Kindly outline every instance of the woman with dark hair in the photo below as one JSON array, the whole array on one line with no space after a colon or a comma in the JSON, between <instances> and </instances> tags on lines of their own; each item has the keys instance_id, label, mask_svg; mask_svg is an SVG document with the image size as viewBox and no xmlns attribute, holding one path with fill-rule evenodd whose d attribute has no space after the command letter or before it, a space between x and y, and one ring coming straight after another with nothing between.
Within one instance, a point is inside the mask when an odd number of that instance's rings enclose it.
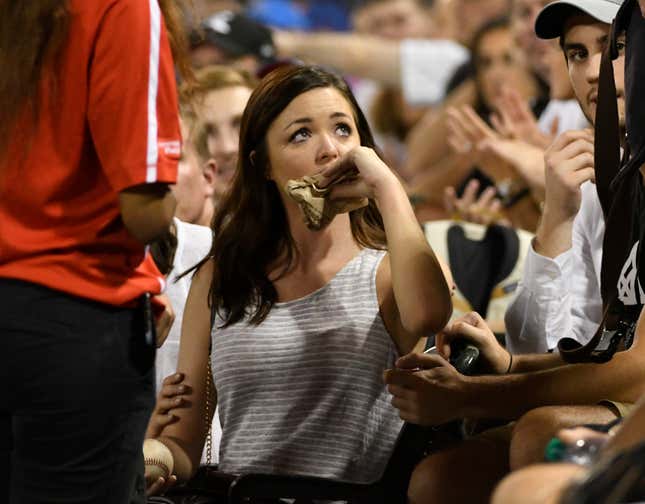
<instances>
[{"instance_id":1,"label":"woman with dark hair","mask_svg":"<svg viewBox=\"0 0 645 504\"><path fill-rule=\"evenodd\" d=\"M383 370L393 366L397 356L409 352L421 337L441 329L451 314L450 290L439 262L426 242L401 184L377 155L369 127L345 81L319 68L288 66L271 72L253 92L242 119L238 170L230 192L222 202L213 222L214 244L208 258L197 269L185 309L178 370L185 375L186 399L183 407L173 410L178 422L166 427L161 436L146 444L166 453L165 465L173 466L178 480L188 480L199 464L207 424L216 398L223 429L219 467L224 471L314 475L363 483L377 479L386 465L401 425L381 378ZM290 180L317 175L323 186L348 170L355 175L346 182L329 188L330 202L364 201L362 208L338 215L318 232L307 228L299 208L285 188ZM212 383L207 372L212 341Z\"/></svg>"},{"instance_id":2,"label":"woman with dark hair","mask_svg":"<svg viewBox=\"0 0 645 504\"><path fill-rule=\"evenodd\" d=\"M167 231L176 205L168 186L175 182L180 141L172 47L181 48L177 0L23 0L2 2L0 21L0 274L0 395L0 502L128 503L142 460L138 450L154 400L152 367L155 341L148 296L160 293L164 279L145 252L145 245Z\"/></svg>"}]
</instances>

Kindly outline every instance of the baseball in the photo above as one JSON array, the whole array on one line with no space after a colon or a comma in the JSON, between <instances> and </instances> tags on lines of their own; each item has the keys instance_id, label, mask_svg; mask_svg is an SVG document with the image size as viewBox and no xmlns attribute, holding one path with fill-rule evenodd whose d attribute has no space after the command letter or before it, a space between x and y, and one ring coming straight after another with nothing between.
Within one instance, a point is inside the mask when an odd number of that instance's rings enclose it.
<instances>
[{"instance_id":1,"label":"baseball","mask_svg":"<svg viewBox=\"0 0 645 504\"><path fill-rule=\"evenodd\" d=\"M173 467L173 456L169 449L161 442L155 439L146 439L143 445L143 449L145 465L146 478L156 482L161 477L165 479L172 475Z\"/></svg>"}]
</instances>

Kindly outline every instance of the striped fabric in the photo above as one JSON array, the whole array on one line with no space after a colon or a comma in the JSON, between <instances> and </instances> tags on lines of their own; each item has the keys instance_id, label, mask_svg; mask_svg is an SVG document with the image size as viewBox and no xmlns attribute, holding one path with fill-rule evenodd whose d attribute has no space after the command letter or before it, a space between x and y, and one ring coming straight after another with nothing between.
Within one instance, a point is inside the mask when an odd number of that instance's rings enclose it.
<instances>
[{"instance_id":1,"label":"striped fabric","mask_svg":"<svg viewBox=\"0 0 645 504\"><path fill-rule=\"evenodd\" d=\"M402 423L382 382L382 370L393 366L397 352L380 316L375 283L376 273L384 252L365 249L354 258L324 287L300 299L275 305L266 320L258 327L242 323L221 330L217 320L213 333L212 364L223 434L220 450L220 468L227 472L253 472L316 476L354 482L372 482L380 477L390 456Z\"/></svg>"}]
</instances>

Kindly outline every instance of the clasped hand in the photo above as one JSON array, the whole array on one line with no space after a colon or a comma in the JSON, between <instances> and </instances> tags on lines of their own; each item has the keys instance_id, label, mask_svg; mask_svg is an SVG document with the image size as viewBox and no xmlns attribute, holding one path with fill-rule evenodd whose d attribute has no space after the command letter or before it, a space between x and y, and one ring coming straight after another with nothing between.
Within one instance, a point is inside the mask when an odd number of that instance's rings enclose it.
<instances>
[{"instance_id":1,"label":"clasped hand","mask_svg":"<svg viewBox=\"0 0 645 504\"><path fill-rule=\"evenodd\" d=\"M481 361L477 363L482 370L499 374L507 372L510 365L510 355L497 341L494 335L480 316L473 312L463 316L448 325L436 338L437 354L412 353L402 357L396 361L396 368L384 371L384 381L393 397L391 402L399 411L400 417L407 422L423 425L439 425L453 420L470 416L472 398L475 392L472 387L473 378L462 375L449 363L451 342L457 339L465 339L479 348Z\"/></svg>"},{"instance_id":2,"label":"clasped hand","mask_svg":"<svg viewBox=\"0 0 645 504\"><path fill-rule=\"evenodd\" d=\"M460 375L452 365L442 356L416 353L412 353L397 359L395 368L384 371L384 381L387 385L387 389L393 396L392 403L399 411L399 416L407 422L422 425L439 425L464 416L463 405L463 396L464 382L467 377Z\"/></svg>"}]
</instances>

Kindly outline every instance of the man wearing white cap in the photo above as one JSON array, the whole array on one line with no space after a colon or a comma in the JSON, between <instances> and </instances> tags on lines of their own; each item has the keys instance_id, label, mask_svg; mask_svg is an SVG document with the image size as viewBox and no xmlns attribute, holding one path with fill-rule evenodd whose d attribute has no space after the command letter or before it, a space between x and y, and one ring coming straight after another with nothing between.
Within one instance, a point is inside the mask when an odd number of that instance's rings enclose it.
<instances>
[{"instance_id":1,"label":"man wearing white cap","mask_svg":"<svg viewBox=\"0 0 645 504\"><path fill-rule=\"evenodd\" d=\"M493 336L479 315L470 314L450 327L438 339L438 346L450 338L465 337L475 342L491 372L507 376L462 377L450 370L434 356L408 355L396 362L399 368L426 368L415 383L402 371L387 372L386 378L403 418L416 423L432 425L460 417L521 419L515 426L509 458L508 435L485 435L470 439L454 449L427 458L417 467L410 486L410 497L413 502L486 502L495 483L508 469L518 467L541 459L546 442L561 428L588 423L607 423L622 412L596 404L607 398L628 402L637 400L640 379L632 358L644 345L635 344L630 356L619 354L601 369L594 366L567 366L557 354L510 356L496 344ZM555 310L586 319L590 339L601 320L599 278L603 234L602 213L594 185L584 183L594 179L592 132L568 132L558 138L547 153L547 197L544 220L532 252L534 269L528 271L528 276L541 268L560 286L549 291L546 280L543 292L529 292L525 286L521 326L547 327ZM620 6L618 0L573 0L553 2L543 9L536 23L536 33L545 38L559 38L566 58L572 85L583 110L593 124L595 117L601 55L609 37L610 23ZM615 62L619 109L624 117L623 80L623 56ZM544 328L537 336L543 338L541 351L554 346L558 339L568 334L555 330L552 346ZM596 314L590 313L586 289L595 289ZM468 481L467 485L455 484L454 474ZM582 203L581 216L575 216Z\"/></svg>"},{"instance_id":2,"label":"man wearing white cap","mask_svg":"<svg viewBox=\"0 0 645 504\"><path fill-rule=\"evenodd\" d=\"M512 353L544 352L556 347L558 340L564 336L572 337L583 344L591 339L602 318L602 301L600 293L600 271L604 230L604 219L595 187L591 182L593 178L593 133L588 132L568 132L560 136L546 153L546 196L543 218L526 260L524 276L516 297L506 313L507 345ZM620 6L621 0L562 0L551 3L540 13L536 23L536 32L539 37L547 39L559 38L568 64L570 78L580 106L590 122L594 124L601 53L609 33L609 26ZM621 127L624 127L624 104L622 58L615 64L622 66L616 73Z\"/></svg>"}]
</instances>

